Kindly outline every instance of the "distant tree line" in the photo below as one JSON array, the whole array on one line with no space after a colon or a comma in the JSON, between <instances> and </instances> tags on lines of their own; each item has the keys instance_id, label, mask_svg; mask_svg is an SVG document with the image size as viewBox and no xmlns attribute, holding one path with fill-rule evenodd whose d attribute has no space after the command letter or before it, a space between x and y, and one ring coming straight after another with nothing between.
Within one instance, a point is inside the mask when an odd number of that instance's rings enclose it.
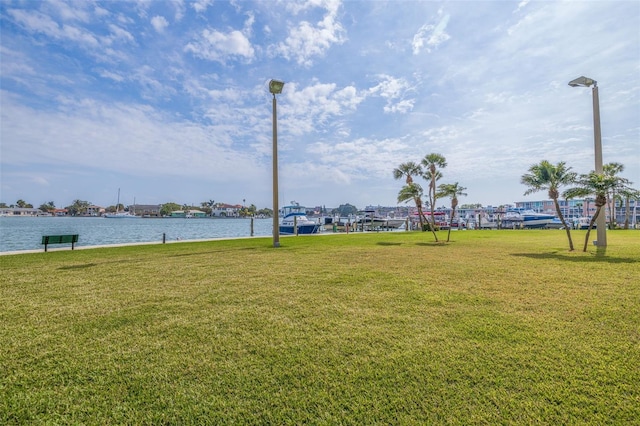
<instances>
[{"instance_id":1,"label":"distant tree line","mask_svg":"<svg viewBox=\"0 0 640 426\"><path fill-rule=\"evenodd\" d=\"M162 204L160 210L160 214L164 216L169 216L172 212L188 210L200 210L210 215L214 207L223 205L223 203L216 203L212 200L202 202L199 206L170 202ZM91 202L77 199L70 205L63 207L71 216L84 215L93 204ZM273 212L272 209L265 208L259 209L253 204L247 206L243 205L238 214L242 217L260 216L271 217ZM20 199L14 204L8 205L4 202L0 202L0 208L34 208L32 204ZM40 205L38 209L44 212L53 213L57 208L53 200ZM122 203L110 206L105 208L106 212L126 211L126 207Z\"/></svg>"}]
</instances>

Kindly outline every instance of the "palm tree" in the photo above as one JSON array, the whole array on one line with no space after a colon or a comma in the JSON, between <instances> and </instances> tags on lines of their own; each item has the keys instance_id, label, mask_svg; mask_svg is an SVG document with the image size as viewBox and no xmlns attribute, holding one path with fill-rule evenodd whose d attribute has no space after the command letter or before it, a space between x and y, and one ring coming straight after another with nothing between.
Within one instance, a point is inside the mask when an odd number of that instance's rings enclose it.
<instances>
[{"instance_id":1,"label":"palm tree","mask_svg":"<svg viewBox=\"0 0 640 426\"><path fill-rule=\"evenodd\" d=\"M617 193L625 189L631 183L628 179L620 177L619 175L624 169L624 164L613 162L612 163L608 163L603 166L603 174L604 174L612 178L616 181L616 186L607 192L607 200L609 207L609 225L612 230L616 227L616 210L615 201L617 197Z\"/></svg>"},{"instance_id":2,"label":"palm tree","mask_svg":"<svg viewBox=\"0 0 640 426\"><path fill-rule=\"evenodd\" d=\"M50 202L44 203L38 208L41 210L45 212L53 212L55 209L55 203L52 201L48 201Z\"/></svg>"},{"instance_id":3,"label":"palm tree","mask_svg":"<svg viewBox=\"0 0 640 426\"><path fill-rule=\"evenodd\" d=\"M619 191L619 195L624 199L625 203L625 213L624 228L625 230L629 229L630 205L630 201L633 200L637 201L640 200L640 191L629 187L626 187Z\"/></svg>"},{"instance_id":4,"label":"palm tree","mask_svg":"<svg viewBox=\"0 0 640 426\"><path fill-rule=\"evenodd\" d=\"M445 157L437 153L432 153L427 155L422 159L421 164L425 169L423 175L424 178L429 181L429 189L428 193L431 215L431 226L434 231L436 242L438 241L435 231L436 226L435 221L435 209L437 197L437 192L436 181L442 177L442 173L437 168L445 168L447 164Z\"/></svg>"},{"instance_id":5,"label":"palm tree","mask_svg":"<svg viewBox=\"0 0 640 426\"><path fill-rule=\"evenodd\" d=\"M74 200L72 205L67 207L68 211L70 212L72 216L80 215L85 213L87 209L87 208L92 204L87 201L76 199L78 200Z\"/></svg>"},{"instance_id":6,"label":"palm tree","mask_svg":"<svg viewBox=\"0 0 640 426\"><path fill-rule=\"evenodd\" d=\"M416 206L418 210L421 229L423 224L422 205L422 188L417 184L417 188L409 186L413 184L413 176L419 176L422 171L420 165L414 162L410 161L401 164L393 170L394 179L398 180L404 177L407 186L402 188L398 196L400 201L400 193L407 192L404 196L409 197L402 200L404 201L415 200ZM417 197L408 194L413 194L419 192L419 196Z\"/></svg>"},{"instance_id":7,"label":"palm tree","mask_svg":"<svg viewBox=\"0 0 640 426\"><path fill-rule=\"evenodd\" d=\"M398 180L405 176L407 186L413 182L413 176L419 176L422 172L420 165L414 162L408 162L400 164L396 169L393 170L393 175L396 180Z\"/></svg>"},{"instance_id":8,"label":"palm tree","mask_svg":"<svg viewBox=\"0 0 640 426\"><path fill-rule=\"evenodd\" d=\"M602 173L597 173L593 170L589 174L581 175L577 182L578 186L567 190L563 194L566 199L591 195L595 195L596 212L591 218L585 239L583 251L587 252L588 243L591 230L603 208L607 202L607 194L615 188L618 183L615 177Z\"/></svg>"},{"instance_id":9,"label":"palm tree","mask_svg":"<svg viewBox=\"0 0 640 426\"><path fill-rule=\"evenodd\" d=\"M559 187L571 184L576 182L577 174L571 171L571 167L567 167L565 162L560 162L555 165L546 160L542 160L539 164L532 165L529 169L529 173L525 174L521 177L521 183L530 188L523 194L528 195L532 193L547 189L549 198L553 200L556 212L566 232L569 243L570 251L574 250L570 229L566 222L561 210L558 200L559 196Z\"/></svg>"},{"instance_id":10,"label":"palm tree","mask_svg":"<svg viewBox=\"0 0 640 426\"><path fill-rule=\"evenodd\" d=\"M412 182L402 187L398 194L397 202L406 202L412 200L415 202L418 213L420 224L421 230L425 228L423 228L424 220L423 222L424 214L422 208L422 201L423 191L422 187L418 184Z\"/></svg>"},{"instance_id":11,"label":"palm tree","mask_svg":"<svg viewBox=\"0 0 640 426\"><path fill-rule=\"evenodd\" d=\"M443 184L439 185L437 194L439 198L444 197L449 197L451 200L451 206L452 210L447 238L447 242L451 241L450 240L450 235L456 210L458 203L458 196L464 196L468 195L464 192L467 188L460 186L458 182L453 183L455 184Z\"/></svg>"}]
</instances>

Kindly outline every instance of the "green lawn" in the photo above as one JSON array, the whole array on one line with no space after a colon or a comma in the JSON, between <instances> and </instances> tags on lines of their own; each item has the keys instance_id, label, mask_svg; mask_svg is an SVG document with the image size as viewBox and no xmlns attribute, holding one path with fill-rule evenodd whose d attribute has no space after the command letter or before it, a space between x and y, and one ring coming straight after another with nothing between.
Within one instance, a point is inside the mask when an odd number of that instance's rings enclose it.
<instances>
[{"instance_id":1,"label":"green lawn","mask_svg":"<svg viewBox=\"0 0 640 426\"><path fill-rule=\"evenodd\" d=\"M111 248L0 256L0 424L9 424L509 424L639 424L640 414L640 231L609 231L607 251L570 252L563 231L454 231L450 244L435 244L430 233L385 233L281 238L282 247L273 249L269 238ZM574 232L577 248L585 232Z\"/></svg>"}]
</instances>

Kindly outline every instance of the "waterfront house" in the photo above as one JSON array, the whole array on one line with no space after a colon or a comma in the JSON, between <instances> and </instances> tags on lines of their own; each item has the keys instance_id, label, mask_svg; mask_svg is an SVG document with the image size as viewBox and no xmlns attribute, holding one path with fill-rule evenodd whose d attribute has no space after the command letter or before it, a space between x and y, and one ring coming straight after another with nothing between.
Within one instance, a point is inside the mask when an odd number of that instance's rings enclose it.
<instances>
[{"instance_id":1,"label":"waterfront house","mask_svg":"<svg viewBox=\"0 0 640 426\"><path fill-rule=\"evenodd\" d=\"M98 216L104 213L105 209L104 208L99 206L91 205L92 206L88 206L85 215L90 216Z\"/></svg>"},{"instance_id":2,"label":"waterfront house","mask_svg":"<svg viewBox=\"0 0 640 426\"><path fill-rule=\"evenodd\" d=\"M161 211L162 205L156 204L158 205L149 205L137 204L128 206L128 211L137 216L150 217L161 217Z\"/></svg>"},{"instance_id":3,"label":"waterfront house","mask_svg":"<svg viewBox=\"0 0 640 426\"><path fill-rule=\"evenodd\" d=\"M218 203L212 207L211 216L220 217L238 217L242 209L242 205L231 205L222 203Z\"/></svg>"},{"instance_id":4,"label":"waterfront house","mask_svg":"<svg viewBox=\"0 0 640 426\"><path fill-rule=\"evenodd\" d=\"M35 217L40 215L43 213L41 210L34 208L22 208L7 207L3 208L0 208L0 216L11 217Z\"/></svg>"},{"instance_id":5,"label":"waterfront house","mask_svg":"<svg viewBox=\"0 0 640 426\"><path fill-rule=\"evenodd\" d=\"M171 212L171 217L174 218L203 218L207 216L206 212L205 212L198 210L179 210Z\"/></svg>"}]
</instances>

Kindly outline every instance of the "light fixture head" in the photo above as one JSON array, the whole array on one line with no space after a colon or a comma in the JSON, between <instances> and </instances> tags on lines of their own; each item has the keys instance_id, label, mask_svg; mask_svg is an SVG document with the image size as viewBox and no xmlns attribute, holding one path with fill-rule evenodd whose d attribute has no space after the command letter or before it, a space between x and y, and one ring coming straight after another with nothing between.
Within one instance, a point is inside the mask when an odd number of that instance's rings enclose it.
<instances>
[{"instance_id":1,"label":"light fixture head","mask_svg":"<svg viewBox=\"0 0 640 426\"><path fill-rule=\"evenodd\" d=\"M571 87L589 87L592 85L597 85L596 81L592 79L587 77L582 76L573 80L568 83Z\"/></svg>"},{"instance_id":2,"label":"light fixture head","mask_svg":"<svg viewBox=\"0 0 640 426\"><path fill-rule=\"evenodd\" d=\"M285 83L282 81L272 79L269 83L269 89L270 93L274 94L280 94L282 91Z\"/></svg>"}]
</instances>

